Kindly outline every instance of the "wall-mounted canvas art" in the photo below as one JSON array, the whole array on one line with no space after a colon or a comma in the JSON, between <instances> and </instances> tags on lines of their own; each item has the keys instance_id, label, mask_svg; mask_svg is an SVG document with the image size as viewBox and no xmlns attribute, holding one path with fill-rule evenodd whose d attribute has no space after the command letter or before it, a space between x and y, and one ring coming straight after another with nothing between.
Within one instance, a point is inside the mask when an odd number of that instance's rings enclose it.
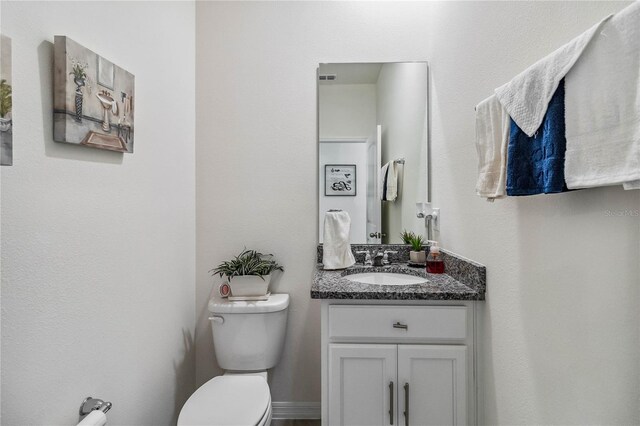
<instances>
[{"instance_id":1,"label":"wall-mounted canvas art","mask_svg":"<svg viewBox=\"0 0 640 426\"><path fill-rule=\"evenodd\" d=\"M12 111L12 77L11 48L11 39L3 35L0 35L0 165L9 166L13 164L13 143L12 136L13 132Z\"/></svg>"},{"instance_id":2,"label":"wall-mounted canvas art","mask_svg":"<svg viewBox=\"0 0 640 426\"><path fill-rule=\"evenodd\" d=\"M134 75L128 72L107 59L97 54L65 36L55 36L54 41L54 141L121 152L132 153L134 140Z\"/></svg>"}]
</instances>

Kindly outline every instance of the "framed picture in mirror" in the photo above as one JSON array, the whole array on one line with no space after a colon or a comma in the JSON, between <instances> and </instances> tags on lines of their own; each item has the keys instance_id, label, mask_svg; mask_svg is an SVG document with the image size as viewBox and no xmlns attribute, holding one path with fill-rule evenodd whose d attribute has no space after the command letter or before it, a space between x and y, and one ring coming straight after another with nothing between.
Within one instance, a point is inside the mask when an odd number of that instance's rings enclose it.
<instances>
[{"instance_id":1,"label":"framed picture in mirror","mask_svg":"<svg viewBox=\"0 0 640 426\"><path fill-rule=\"evenodd\" d=\"M357 196L356 183L356 165L352 164L327 164L325 167L325 196Z\"/></svg>"}]
</instances>

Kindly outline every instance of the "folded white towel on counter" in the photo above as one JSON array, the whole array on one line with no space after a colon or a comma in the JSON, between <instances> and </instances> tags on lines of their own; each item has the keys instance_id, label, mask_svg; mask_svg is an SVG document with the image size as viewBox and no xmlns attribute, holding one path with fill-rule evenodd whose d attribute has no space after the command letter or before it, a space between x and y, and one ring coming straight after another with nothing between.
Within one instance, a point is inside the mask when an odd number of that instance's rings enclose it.
<instances>
[{"instance_id":1,"label":"folded white towel on counter","mask_svg":"<svg viewBox=\"0 0 640 426\"><path fill-rule=\"evenodd\" d=\"M635 2L616 14L603 25L565 79L566 135L565 178L568 188L582 188L624 184L626 189L633 189L635 181L640 180L640 2Z\"/></svg>"},{"instance_id":2,"label":"folded white towel on counter","mask_svg":"<svg viewBox=\"0 0 640 426\"><path fill-rule=\"evenodd\" d=\"M506 196L506 171L507 151L510 128L510 119L508 113L494 94L476 106L476 146L478 157L478 178L476 186L477 195L484 197L489 201Z\"/></svg>"},{"instance_id":3,"label":"folded white towel on counter","mask_svg":"<svg viewBox=\"0 0 640 426\"><path fill-rule=\"evenodd\" d=\"M606 18L552 53L534 64L515 77L511 81L495 90L496 95L511 117L520 128L524 132L530 137L538 130L546 113L548 105L560 82L574 65L598 30L611 16Z\"/></svg>"},{"instance_id":4,"label":"folded white towel on counter","mask_svg":"<svg viewBox=\"0 0 640 426\"><path fill-rule=\"evenodd\" d=\"M351 250L350 241L350 217L348 213L344 211L329 211L325 213L323 240L323 267L328 270L343 269L355 264L355 259Z\"/></svg>"},{"instance_id":5,"label":"folded white towel on counter","mask_svg":"<svg viewBox=\"0 0 640 426\"><path fill-rule=\"evenodd\" d=\"M395 201L397 197L398 193L398 182L397 169L395 161L391 161L384 165L381 170L380 179L381 181L379 186L380 188L380 199L383 201Z\"/></svg>"}]
</instances>

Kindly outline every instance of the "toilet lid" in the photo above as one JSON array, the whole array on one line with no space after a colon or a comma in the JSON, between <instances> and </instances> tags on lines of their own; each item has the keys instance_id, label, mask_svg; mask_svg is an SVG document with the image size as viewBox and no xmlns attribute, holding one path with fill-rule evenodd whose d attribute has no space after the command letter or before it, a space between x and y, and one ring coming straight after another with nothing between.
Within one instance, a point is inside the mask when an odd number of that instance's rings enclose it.
<instances>
[{"instance_id":1,"label":"toilet lid","mask_svg":"<svg viewBox=\"0 0 640 426\"><path fill-rule=\"evenodd\" d=\"M218 376L207 382L194 392L182 408L177 422L178 426L213 426L256 425L261 421L271 402L268 384L261 376L235 376Z\"/></svg>"}]
</instances>

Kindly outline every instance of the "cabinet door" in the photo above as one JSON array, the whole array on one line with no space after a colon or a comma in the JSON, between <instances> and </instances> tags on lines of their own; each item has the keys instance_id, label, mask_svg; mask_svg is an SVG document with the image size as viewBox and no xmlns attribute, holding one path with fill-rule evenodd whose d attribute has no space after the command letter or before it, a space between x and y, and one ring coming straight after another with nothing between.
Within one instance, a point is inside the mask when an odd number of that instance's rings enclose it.
<instances>
[{"instance_id":1,"label":"cabinet door","mask_svg":"<svg viewBox=\"0 0 640 426\"><path fill-rule=\"evenodd\" d=\"M351 344L329 344L329 415L328 424L332 426L343 425L356 426L397 425L396 409L397 401L397 385L396 381L397 365L397 345Z\"/></svg>"},{"instance_id":2,"label":"cabinet door","mask_svg":"<svg viewBox=\"0 0 640 426\"><path fill-rule=\"evenodd\" d=\"M450 345L398 345L398 417L401 425L463 425L467 424L466 388L467 384L466 371L466 347Z\"/></svg>"}]
</instances>

